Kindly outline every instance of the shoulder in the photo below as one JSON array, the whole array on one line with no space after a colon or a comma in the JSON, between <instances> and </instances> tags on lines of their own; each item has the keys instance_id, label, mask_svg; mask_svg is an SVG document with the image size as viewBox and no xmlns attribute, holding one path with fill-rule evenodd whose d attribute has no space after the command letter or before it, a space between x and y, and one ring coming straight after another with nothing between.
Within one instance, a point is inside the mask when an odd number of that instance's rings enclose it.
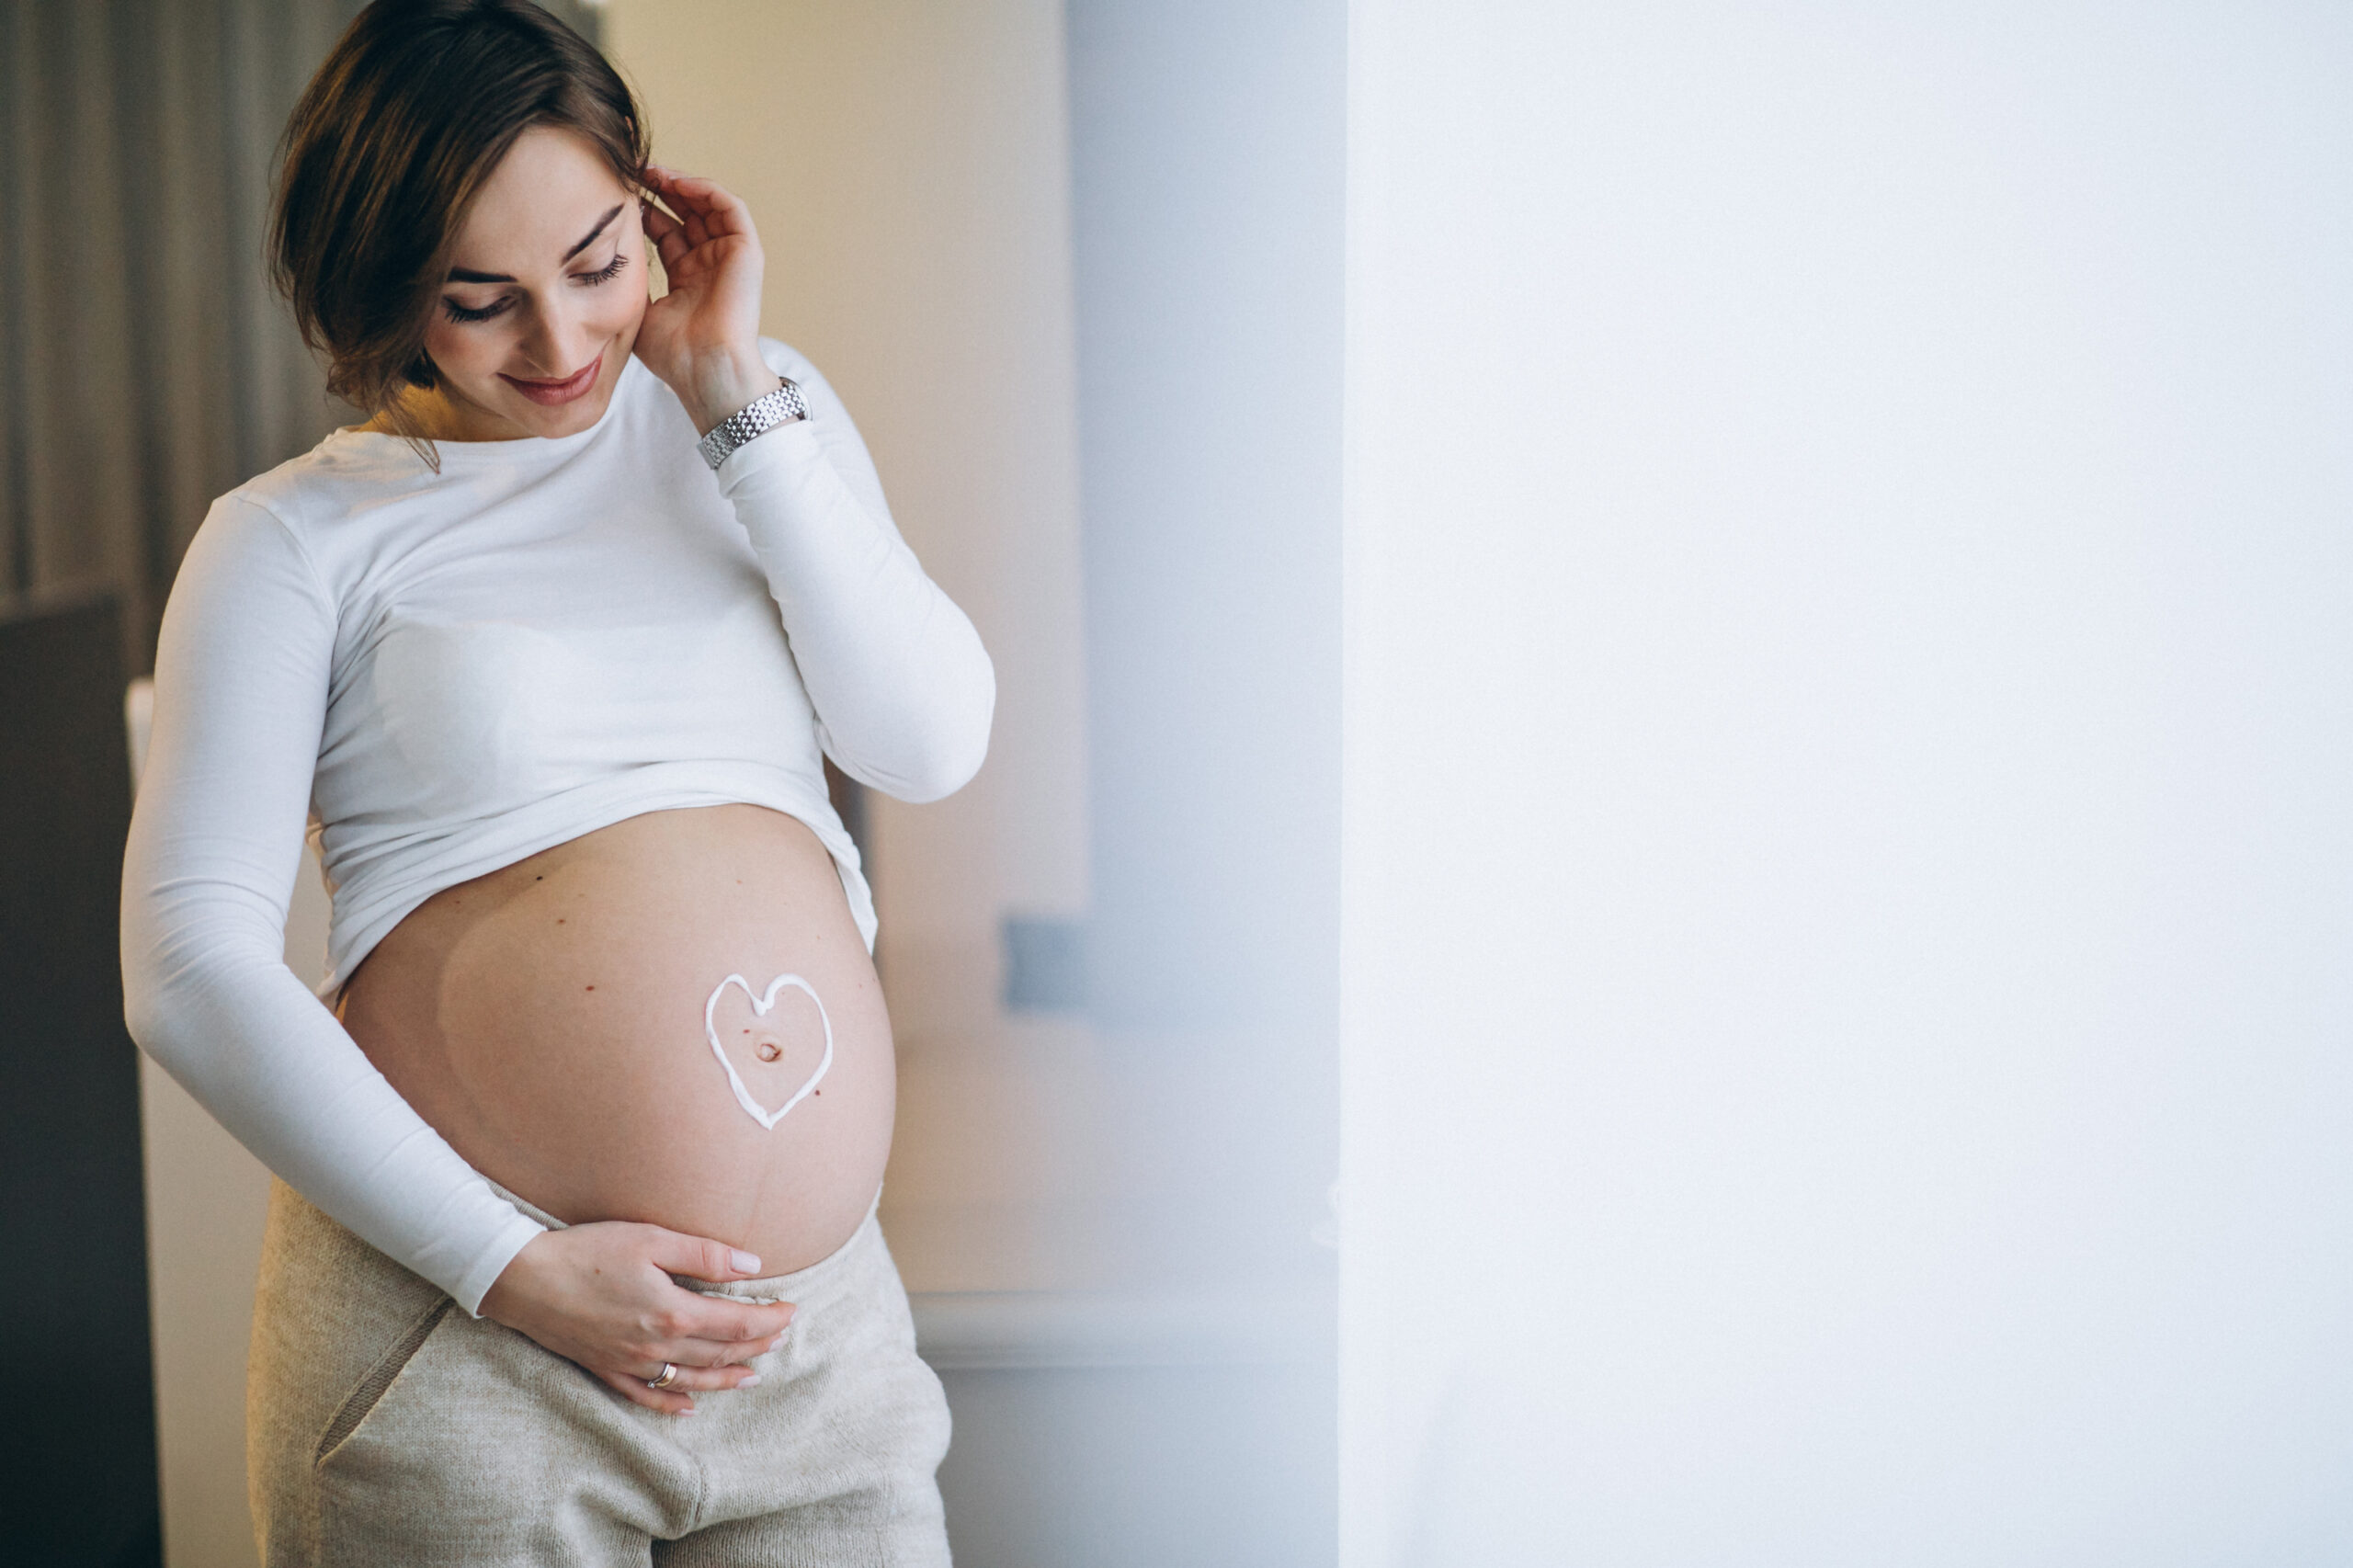
<instances>
[{"instance_id":1,"label":"shoulder","mask_svg":"<svg viewBox=\"0 0 2353 1568\"><path fill-rule=\"evenodd\" d=\"M311 547L282 508L287 498L255 489L250 483L216 498L188 544L174 577L172 596L176 600L197 593L200 585L238 597L269 590L323 603L332 598Z\"/></svg>"},{"instance_id":2,"label":"shoulder","mask_svg":"<svg viewBox=\"0 0 2353 1568\"><path fill-rule=\"evenodd\" d=\"M250 482L216 498L190 540L175 570L163 617L164 640L174 648L220 648L244 639L307 641L315 632L323 645L339 619L335 596L302 535L280 509L287 497Z\"/></svg>"},{"instance_id":3,"label":"shoulder","mask_svg":"<svg viewBox=\"0 0 2353 1568\"><path fill-rule=\"evenodd\" d=\"M306 519L313 512L313 494L322 478L319 449L314 449L249 479L217 498L206 522L209 527L215 518L250 513L267 514L290 532L294 532L299 519Z\"/></svg>"},{"instance_id":4,"label":"shoulder","mask_svg":"<svg viewBox=\"0 0 2353 1568\"><path fill-rule=\"evenodd\" d=\"M215 511L252 508L269 515L305 549L314 545L316 528L392 493L410 491L436 477L409 445L393 437L331 431L317 445L228 491L214 503Z\"/></svg>"},{"instance_id":5,"label":"shoulder","mask_svg":"<svg viewBox=\"0 0 2353 1568\"><path fill-rule=\"evenodd\" d=\"M269 581L322 600L332 600L324 556L327 540L320 532L382 492L387 480L409 478L387 472L393 460L373 442L333 432L312 449L246 481L216 497L190 541L180 574L224 575L233 582L256 585ZM398 455L421 471L423 464L403 445Z\"/></svg>"},{"instance_id":6,"label":"shoulder","mask_svg":"<svg viewBox=\"0 0 2353 1568\"><path fill-rule=\"evenodd\" d=\"M301 494L286 486L263 483L273 476L262 475L218 496L212 503L190 541L183 565L183 574L199 561L225 557L282 556L301 565L306 574L315 575L308 547L294 519L303 515Z\"/></svg>"}]
</instances>

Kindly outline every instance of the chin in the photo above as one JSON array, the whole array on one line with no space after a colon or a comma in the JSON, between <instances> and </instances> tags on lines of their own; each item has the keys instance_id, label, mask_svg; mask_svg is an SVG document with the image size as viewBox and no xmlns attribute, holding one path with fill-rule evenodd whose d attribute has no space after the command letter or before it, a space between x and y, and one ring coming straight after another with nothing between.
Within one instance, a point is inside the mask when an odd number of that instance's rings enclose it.
<instances>
[{"instance_id":1,"label":"chin","mask_svg":"<svg viewBox=\"0 0 2353 1568\"><path fill-rule=\"evenodd\" d=\"M531 434L547 438L576 434L596 424L609 404L614 388L608 385L599 387L568 403L553 408L541 407L523 400L514 400L522 405L509 415Z\"/></svg>"}]
</instances>

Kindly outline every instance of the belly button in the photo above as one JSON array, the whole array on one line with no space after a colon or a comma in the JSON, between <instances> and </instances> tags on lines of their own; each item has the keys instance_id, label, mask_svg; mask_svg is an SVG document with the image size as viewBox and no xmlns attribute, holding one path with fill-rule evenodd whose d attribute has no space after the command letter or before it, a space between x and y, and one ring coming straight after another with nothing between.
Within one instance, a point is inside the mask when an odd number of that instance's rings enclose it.
<instances>
[{"instance_id":1,"label":"belly button","mask_svg":"<svg viewBox=\"0 0 2353 1568\"><path fill-rule=\"evenodd\" d=\"M756 1044L756 1051L761 1061L772 1062L779 1060L782 1053L781 1044L773 1040L762 1040Z\"/></svg>"}]
</instances>

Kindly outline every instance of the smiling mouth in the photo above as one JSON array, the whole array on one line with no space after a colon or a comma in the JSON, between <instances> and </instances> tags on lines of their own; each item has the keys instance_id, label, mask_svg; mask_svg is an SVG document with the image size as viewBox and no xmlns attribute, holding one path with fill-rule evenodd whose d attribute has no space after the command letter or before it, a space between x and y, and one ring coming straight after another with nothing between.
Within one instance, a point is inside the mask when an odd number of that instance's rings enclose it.
<instances>
[{"instance_id":1,"label":"smiling mouth","mask_svg":"<svg viewBox=\"0 0 2353 1568\"><path fill-rule=\"evenodd\" d=\"M523 379L501 373L501 378L534 402L545 405L558 405L571 402L585 394L595 383L602 363L602 351L585 367L568 377L554 381Z\"/></svg>"}]
</instances>

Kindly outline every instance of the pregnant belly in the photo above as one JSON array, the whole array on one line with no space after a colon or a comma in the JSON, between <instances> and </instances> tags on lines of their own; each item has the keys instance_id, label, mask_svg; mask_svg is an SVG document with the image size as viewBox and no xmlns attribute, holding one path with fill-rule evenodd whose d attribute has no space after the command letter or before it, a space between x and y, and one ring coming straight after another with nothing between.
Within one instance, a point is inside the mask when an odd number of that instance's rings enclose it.
<instances>
[{"instance_id":1,"label":"pregnant belly","mask_svg":"<svg viewBox=\"0 0 2353 1568\"><path fill-rule=\"evenodd\" d=\"M853 1233L878 1188L888 1153L895 1092L891 1035L879 984L829 855L804 824L762 807L731 805L652 812L614 824L433 896L374 948L345 990L339 1015L355 1040L402 1096L479 1171L567 1222L631 1219L722 1240L759 1255L765 1272L793 1270L823 1258Z\"/></svg>"}]
</instances>

